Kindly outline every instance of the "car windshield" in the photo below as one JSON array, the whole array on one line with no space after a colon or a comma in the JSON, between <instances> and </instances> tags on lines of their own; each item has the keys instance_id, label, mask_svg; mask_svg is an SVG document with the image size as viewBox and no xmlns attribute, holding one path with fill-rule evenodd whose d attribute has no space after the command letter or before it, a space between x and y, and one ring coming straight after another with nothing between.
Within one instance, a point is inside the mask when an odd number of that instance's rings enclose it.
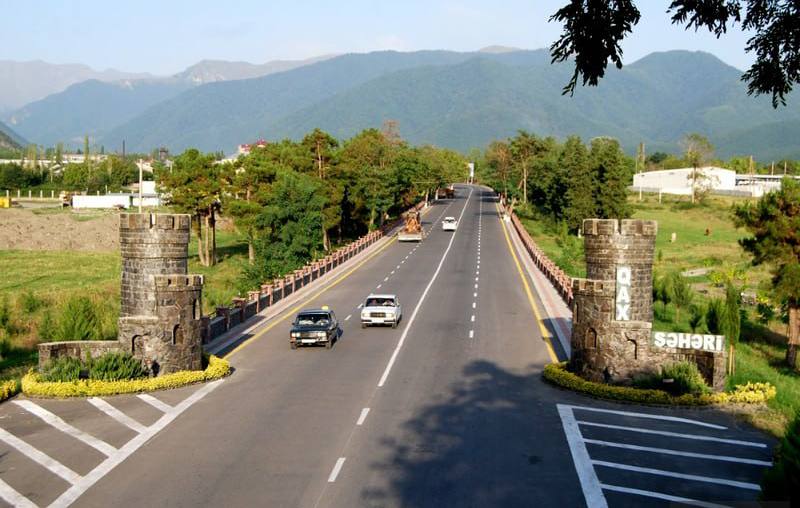
<instances>
[{"instance_id":1,"label":"car windshield","mask_svg":"<svg viewBox=\"0 0 800 508\"><path fill-rule=\"evenodd\" d=\"M304 326L324 326L328 325L330 321L330 317L328 314L320 313L310 313L306 314L302 314L298 315L297 320L297 325Z\"/></svg>"},{"instance_id":2,"label":"car windshield","mask_svg":"<svg viewBox=\"0 0 800 508\"><path fill-rule=\"evenodd\" d=\"M446 222L450 223L451 222L455 222L455 219L453 218L446 218L445 221Z\"/></svg>"},{"instance_id":3,"label":"car windshield","mask_svg":"<svg viewBox=\"0 0 800 508\"><path fill-rule=\"evenodd\" d=\"M394 299L390 298L368 298L366 303L366 307L394 307L395 303Z\"/></svg>"}]
</instances>

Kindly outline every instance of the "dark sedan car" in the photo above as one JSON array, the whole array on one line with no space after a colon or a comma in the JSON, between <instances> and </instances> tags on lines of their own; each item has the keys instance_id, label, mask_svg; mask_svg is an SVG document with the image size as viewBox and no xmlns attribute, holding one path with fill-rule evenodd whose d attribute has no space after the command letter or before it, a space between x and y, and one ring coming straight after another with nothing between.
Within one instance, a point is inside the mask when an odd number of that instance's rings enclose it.
<instances>
[{"instance_id":1,"label":"dark sedan car","mask_svg":"<svg viewBox=\"0 0 800 508\"><path fill-rule=\"evenodd\" d=\"M307 309L300 312L292 323L292 327L290 333L290 347L295 350L298 345L313 345L324 344L326 348L330 349L334 341L338 338L339 332L339 326L334 312L326 307L318 309Z\"/></svg>"}]
</instances>

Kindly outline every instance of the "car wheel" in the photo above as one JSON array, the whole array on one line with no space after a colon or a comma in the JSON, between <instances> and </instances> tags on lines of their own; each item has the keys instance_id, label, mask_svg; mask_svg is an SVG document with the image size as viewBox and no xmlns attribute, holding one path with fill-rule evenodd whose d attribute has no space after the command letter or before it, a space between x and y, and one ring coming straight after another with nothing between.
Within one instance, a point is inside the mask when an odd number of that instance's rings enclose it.
<instances>
[{"instance_id":1,"label":"car wheel","mask_svg":"<svg viewBox=\"0 0 800 508\"><path fill-rule=\"evenodd\" d=\"M392 324L392 328L395 329L396 329L398 324L397 321L394 321Z\"/></svg>"},{"instance_id":2,"label":"car wheel","mask_svg":"<svg viewBox=\"0 0 800 508\"><path fill-rule=\"evenodd\" d=\"M362 322L361 324L361 328L364 329L367 327L367 324Z\"/></svg>"},{"instance_id":3,"label":"car wheel","mask_svg":"<svg viewBox=\"0 0 800 508\"><path fill-rule=\"evenodd\" d=\"M294 342L290 342L290 348L293 350L297 349L297 344Z\"/></svg>"},{"instance_id":4,"label":"car wheel","mask_svg":"<svg viewBox=\"0 0 800 508\"><path fill-rule=\"evenodd\" d=\"M333 342L332 339L330 339L326 342L325 347L327 349L331 349L332 347Z\"/></svg>"}]
</instances>

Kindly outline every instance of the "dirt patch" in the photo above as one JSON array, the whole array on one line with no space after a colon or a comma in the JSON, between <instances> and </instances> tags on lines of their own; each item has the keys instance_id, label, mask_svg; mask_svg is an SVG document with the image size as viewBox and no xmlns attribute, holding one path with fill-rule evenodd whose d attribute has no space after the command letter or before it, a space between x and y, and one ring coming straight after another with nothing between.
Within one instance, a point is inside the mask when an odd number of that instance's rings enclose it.
<instances>
[{"instance_id":1,"label":"dirt patch","mask_svg":"<svg viewBox=\"0 0 800 508\"><path fill-rule=\"evenodd\" d=\"M8 209L0 210L0 250L32 250L100 252L115 251L119 250L119 240L118 227L119 223L118 212L105 211L77 212L68 209L48 208L46 209Z\"/></svg>"}]
</instances>

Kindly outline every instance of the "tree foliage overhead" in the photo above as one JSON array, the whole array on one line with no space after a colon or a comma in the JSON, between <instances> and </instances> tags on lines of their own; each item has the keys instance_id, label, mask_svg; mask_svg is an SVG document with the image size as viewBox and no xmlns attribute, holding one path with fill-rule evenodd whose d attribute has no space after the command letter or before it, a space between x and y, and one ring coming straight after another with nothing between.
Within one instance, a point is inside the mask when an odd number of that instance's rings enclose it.
<instances>
[{"instance_id":1,"label":"tree foliage overhead","mask_svg":"<svg viewBox=\"0 0 800 508\"><path fill-rule=\"evenodd\" d=\"M755 54L756 60L741 78L747 83L749 95L771 94L773 107L786 104L786 96L800 79L800 4L795 0L672 0L667 9L673 24L684 25L686 29L706 29L719 38L734 24L740 23L743 30L754 32L744 49ZM575 69L572 78L564 89L564 93L573 93L579 77L583 84L595 85L604 76L609 60L618 68L622 68L622 51L620 43L639 21L641 16L633 0L569 0L568 4L557 11L549 20L563 23L564 29L561 36L551 47L552 62L560 62L574 57Z\"/></svg>"}]
</instances>

